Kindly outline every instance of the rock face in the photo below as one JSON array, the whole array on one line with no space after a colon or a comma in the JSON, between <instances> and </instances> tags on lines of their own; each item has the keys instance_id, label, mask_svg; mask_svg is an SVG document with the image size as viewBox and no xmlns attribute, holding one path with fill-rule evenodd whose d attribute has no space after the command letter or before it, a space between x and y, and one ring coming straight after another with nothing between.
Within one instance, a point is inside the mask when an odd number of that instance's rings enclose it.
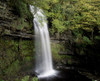
<instances>
[{"instance_id":1,"label":"rock face","mask_svg":"<svg viewBox=\"0 0 100 81\"><path fill-rule=\"evenodd\" d=\"M9 12L10 8L8 9L6 4L5 3L0 1L0 34L2 34L6 29L10 29L12 20L13 20L13 18L10 11Z\"/></svg>"},{"instance_id":2,"label":"rock face","mask_svg":"<svg viewBox=\"0 0 100 81\"><path fill-rule=\"evenodd\" d=\"M55 65L60 66L58 65L64 66L68 64L71 64L72 63L72 59L71 59L74 54L73 50L74 52L73 46L74 40L73 39L72 32L69 30L67 30L67 31L63 33L58 35L57 33L53 36L51 36L51 44L52 42L51 46L53 57Z\"/></svg>"},{"instance_id":3,"label":"rock face","mask_svg":"<svg viewBox=\"0 0 100 81\"><path fill-rule=\"evenodd\" d=\"M7 3L7 1L5 2L0 1L0 35L2 36L6 35L13 36L14 38L14 34L16 38L16 34L21 36L17 36L20 37L24 38L24 37L27 38L32 38L31 33L32 35L32 27L30 27L30 25L28 21L27 22L26 18L21 18L17 16L19 15L15 15L13 12L13 8L8 6ZM25 37L25 33L27 36Z\"/></svg>"},{"instance_id":4,"label":"rock face","mask_svg":"<svg viewBox=\"0 0 100 81\"><path fill-rule=\"evenodd\" d=\"M26 70L30 70L34 64L32 60L34 60L34 43L33 43L34 41L32 40L34 36L33 34L33 30L32 26L30 26L29 22L25 19L27 18L20 18L16 13L16 16L13 12L13 8L8 6L8 2L4 0L0 0L0 81L3 80L14 81L14 79L19 77L23 75L21 74L26 74L24 73L28 71Z\"/></svg>"}]
</instances>

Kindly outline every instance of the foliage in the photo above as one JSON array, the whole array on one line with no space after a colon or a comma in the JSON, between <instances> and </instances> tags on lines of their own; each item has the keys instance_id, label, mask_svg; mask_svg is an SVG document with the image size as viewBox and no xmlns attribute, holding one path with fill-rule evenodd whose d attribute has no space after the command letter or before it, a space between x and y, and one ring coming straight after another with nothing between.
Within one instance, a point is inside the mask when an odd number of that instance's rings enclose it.
<instances>
[{"instance_id":1,"label":"foliage","mask_svg":"<svg viewBox=\"0 0 100 81\"><path fill-rule=\"evenodd\" d=\"M93 41L95 36L95 31L96 33L95 29L98 28L96 29L100 30L99 25L100 27L100 15L99 17L100 11L99 0L87 0L89 1L85 0L52 0L54 1L50 0L33 0L35 1L30 0L26 1L28 0L22 0L18 1L14 0L10 0L9 4L14 8L15 12L19 14L19 16L24 17L22 16L26 17L25 16L29 17L28 19L32 21L32 17L29 11L29 6L30 4L36 6L37 6L43 9L45 12L49 21L50 27L51 25L50 31L53 35L55 32L61 34L59 33L63 33L67 31L66 30L70 29L75 33L80 34L84 37L84 36L87 37ZM76 28L78 31L82 31L84 32L82 33L78 32L80 33L77 33ZM85 34L84 33L88 33L87 35ZM76 37L77 39L77 35L75 35Z\"/></svg>"},{"instance_id":2,"label":"foliage","mask_svg":"<svg viewBox=\"0 0 100 81\"><path fill-rule=\"evenodd\" d=\"M63 32L64 29L65 31L65 28L62 21L60 21L56 19L55 18L52 22L52 27L56 28L57 30L55 31L59 32Z\"/></svg>"},{"instance_id":3,"label":"foliage","mask_svg":"<svg viewBox=\"0 0 100 81\"><path fill-rule=\"evenodd\" d=\"M36 77L32 78L32 81L38 81L38 79L39 78Z\"/></svg>"},{"instance_id":4,"label":"foliage","mask_svg":"<svg viewBox=\"0 0 100 81\"><path fill-rule=\"evenodd\" d=\"M26 1L28 0L16 0L18 1L14 0L9 0L8 3L8 5L12 8L13 8L12 12L16 15L20 17L20 18L17 20L21 22L19 23L17 23L18 26L19 24L18 29L22 29L22 28L25 24L27 27L27 24L26 23L30 24L28 25L32 27L32 22L33 18L31 13L29 9L29 2L31 2L31 0ZM24 20L24 21L23 22L23 20ZM27 22L25 22L25 21L26 21ZM14 24L15 24L15 23L14 22ZM21 26L20 24L21 23Z\"/></svg>"},{"instance_id":5,"label":"foliage","mask_svg":"<svg viewBox=\"0 0 100 81\"><path fill-rule=\"evenodd\" d=\"M10 0L8 4L9 4L10 7L11 5L14 9L14 13L20 15L18 16L22 17L26 15L30 13L29 12L28 6L26 0L19 0L21 1L17 0L18 1L14 0Z\"/></svg>"},{"instance_id":6,"label":"foliage","mask_svg":"<svg viewBox=\"0 0 100 81\"><path fill-rule=\"evenodd\" d=\"M94 30L96 29L99 30L99 28L100 24L99 26L100 23L98 23L99 18L100 20L99 13L100 12L99 7L95 6L94 7L95 2L99 1L98 0L94 1L94 0L91 1L81 0L76 3L74 5L75 12L73 16L72 17L74 18L70 19L70 20L72 24L70 25L70 29L74 30L73 31L77 29L77 30L82 31L84 32L80 33L79 31L79 35L80 34L84 37L85 36L86 37L87 35L87 38L93 40L94 39L95 33L96 31L97 33L99 32ZM87 33L89 34L84 34Z\"/></svg>"},{"instance_id":7,"label":"foliage","mask_svg":"<svg viewBox=\"0 0 100 81\"><path fill-rule=\"evenodd\" d=\"M74 35L76 38L76 39L78 38L78 34L81 34L82 38L86 37L91 41L93 42L95 36L95 32L99 33L97 32L99 31L95 31L95 29L100 30L100 21L99 23L100 19L100 7L99 3L100 4L99 0L87 0L89 1L85 0L52 0L54 1L48 0L43 0L45 1L41 0L34 0L34 5L35 5L43 9L45 12L49 21L49 26L51 26L50 29L51 34L55 34L55 32L61 34L59 33L64 33L67 31L65 30L71 29L74 34ZM85 39L81 39L83 40Z\"/></svg>"},{"instance_id":8,"label":"foliage","mask_svg":"<svg viewBox=\"0 0 100 81\"><path fill-rule=\"evenodd\" d=\"M10 77L14 77L18 75L20 71L21 72L23 69L24 71L22 72L24 72L32 68L33 66L34 65L32 60L35 58L33 58L34 56L34 50L33 50L34 48L32 44L33 41L27 40L21 40L17 39L15 40L9 37L10 38L6 37L0 37L0 79L4 79L2 78L6 77L6 79L11 81L12 78ZM20 69L23 68L22 70ZM32 65L31 63L32 61Z\"/></svg>"},{"instance_id":9,"label":"foliage","mask_svg":"<svg viewBox=\"0 0 100 81\"><path fill-rule=\"evenodd\" d=\"M29 81L29 76L25 76L21 81ZM36 77L32 78L32 81L38 81L38 79L39 78Z\"/></svg>"},{"instance_id":10,"label":"foliage","mask_svg":"<svg viewBox=\"0 0 100 81\"><path fill-rule=\"evenodd\" d=\"M51 48L53 49L51 49L52 51L53 58L56 63L60 63L66 59L66 55L60 56L62 55L59 55L60 50L62 49L63 52L64 50L64 46L60 45L61 44L56 44L52 43L51 47L52 46Z\"/></svg>"},{"instance_id":11,"label":"foliage","mask_svg":"<svg viewBox=\"0 0 100 81\"><path fill-rule=\"evenodd\" d=\"M89 40L90 39L92 39L93 40L95 36L94 31L95 33L94 29L96 28L100 29L99 27L100 25L100 19L99 15L100 11L99 0L91 0L93 1L89 0L90 1L84 0L52 0L54 1L50 0L33 0L35 1L30 0L26 1L28 0L22 0L18 1L14 0L10 0L10 6L13 6L15 10L15 12L17 12L21 17L25 16L30 17L29 20L30 22L30 18L32 21L32 17L29 12L29 6L28 6L29 4L40 7L41 8L45 11L46 14L49 21L49 23L51 27L50 31L53 35L56 31L56 33L64 33L67 29L71 29L75 34L75 31L76 29L80 31L83 31L83 33L81 33L82 36L87 36ZM83 34L85 33L84 32L89 33L88 36ZM79 35L80 33L80 32L78 33ZM76 37L78 36L76 35L75 35Z\"/></svg>"},{"instance_id":12,"label":"foliage","mask_svg":"<svg viewBox=\"0 0 100 81\"><path fill-rule=\"evenodd\" d=\"M100 40L100 36L95 36L95 39Z\"/></svg>"},{"instance_id":13,"label":"foliage","mask_svg":"<svg viewBox=\"0 0 100 81\"><path fill-rule=\"evenodd\" d=\"M1 80L0 78L0 81L4 81L5 80Z\"/></svg>"},{"instance_id":14,"label":"foliage","mask_svg":"<svg viewBox=\"0 0 100 81\"><path fill-rule=\"evenodd\" d=\"M84 42L88 44L92 44L92 42L88 37L84 36L83 39Z\"/></svg>"},{"instance_id":15,"label":"foliage","mask_svg":"<svg viewBox=\"0 0 100 81\"><path fill-rule=\"evenodd\" d=\"M8 74L6 75L11 76L15 74L19 71L20 67L19 65L19 61L18 60L13 63L6 69L5 74Z\"/></svg>"},{"instance_id":16,"label":"foliage","mask_svg":"<svg viewBox=\"0 0 100 81\"><path fill-rule=\"evenodd\" d=\"M29 80L29 76L25 76L21 81L28 81Z\"/></svg>"}]
</instances>

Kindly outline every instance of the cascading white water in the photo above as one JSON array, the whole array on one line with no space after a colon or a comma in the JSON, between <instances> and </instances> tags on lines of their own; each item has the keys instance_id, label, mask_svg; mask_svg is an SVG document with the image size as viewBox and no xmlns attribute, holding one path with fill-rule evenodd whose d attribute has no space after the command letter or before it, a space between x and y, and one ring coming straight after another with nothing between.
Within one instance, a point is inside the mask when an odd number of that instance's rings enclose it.
<instances>
[{"instance_id":1,"label":"cascading white water","mask_svg":"<svg viewBox=\"0 0 100 81\"><path fill-rule=\"evenodd\" d=\"M36 55L36 72L40 74L39 77L44 77L49 76L55 74L55 71L53 69L52 58L50 44L49 34L48 29L46 16L45 16L43 11L41 9L37 8L35 8L35 7L30 5L30 9L34 17L33 21L34 25L35 32L36 38L35 36L35 41Z\"/></svg>"}]
</instances>

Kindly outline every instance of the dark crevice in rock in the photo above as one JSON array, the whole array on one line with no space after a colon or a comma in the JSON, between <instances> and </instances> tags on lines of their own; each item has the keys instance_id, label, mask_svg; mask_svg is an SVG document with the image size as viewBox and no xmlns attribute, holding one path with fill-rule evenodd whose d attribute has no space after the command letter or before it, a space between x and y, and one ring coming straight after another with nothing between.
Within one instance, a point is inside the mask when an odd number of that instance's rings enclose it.
<instances>
[{"instance_id":1,"label":"dark crevice in rock","mask_svg":"<svg viewBox=\"0 0 100 81\"><path fill-rule=\"evenodd\" d=\"M35 35L22 33L23 34L5 34L2 36L7 36L17 38L30 39L34 39Z\"/></svg>"},{"instance_id":2,"label":"dark crevice in rock","mask_svg":"<svg viewBox=\"0 0 100 81\"><path fill-rule=\"evenodd\" d=\"M59 55L71 55L71 56L75 53L71 52L59 52Z\"/></svg>"}]
</instances>

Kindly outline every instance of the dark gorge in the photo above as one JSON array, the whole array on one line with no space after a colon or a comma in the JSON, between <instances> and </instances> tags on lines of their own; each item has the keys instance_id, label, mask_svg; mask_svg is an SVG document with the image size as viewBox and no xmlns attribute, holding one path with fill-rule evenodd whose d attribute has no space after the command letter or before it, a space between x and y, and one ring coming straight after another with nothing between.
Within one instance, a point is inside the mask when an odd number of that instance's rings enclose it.
<instances>
[{"instance_id":1,"label":"dark gorge","mask_svg":"<svg viewBox=\"0 0 100 81\"><path fill-rule=\"evenodd\" d=\"M52 0L54 1L48 0L16 0L0 0L0 81L99 81L100 79L100 65L99 67L100 61L100 9L100 1L98 0L86 1L88 0ZM35 34L35 28L35 24L37 25L36 29L40 25L41 25L40 30L46 31L47 32L47 30L43 29L44 23L44 22L47 23L47 28L50 36L49 40L50 42L52 61L51 63L49 59L50 57L48 54L49 52L46 53L40 50L46 47L43 47L47 44L46 39L48 33L42 33L39 36ZM46 71L49 75L53 67L54 74L53 72L51 76L43 77L39 77L39 75L43 75ZM31 13L30 9L30 5L32 5L35 7L34 14ZM35 15L37 11L40 15L38 8L42 10L42 17L38 15ZM40 36L44 36L44 38L42 44L40 43L42 39L40 39L36 41L36 37L38 37L43 38ZM33 24L33 20L38 17L40 19L38 23L34 23ZM44 58L43 54L47 55L48 59ZM37 68L37 71L40 67L42 71L43 72L36 71ZM37 56L38 56L39 59L36 67ZM48 47L47 45L45 51L49 48ZM37 42L37 45L40 47L35 47ZM36 49L38 49L38 52L36 52ZM44 61L42 60L47 59ZM36 56L37 53L38 55Z\"/></svg>"}]
</instances>

